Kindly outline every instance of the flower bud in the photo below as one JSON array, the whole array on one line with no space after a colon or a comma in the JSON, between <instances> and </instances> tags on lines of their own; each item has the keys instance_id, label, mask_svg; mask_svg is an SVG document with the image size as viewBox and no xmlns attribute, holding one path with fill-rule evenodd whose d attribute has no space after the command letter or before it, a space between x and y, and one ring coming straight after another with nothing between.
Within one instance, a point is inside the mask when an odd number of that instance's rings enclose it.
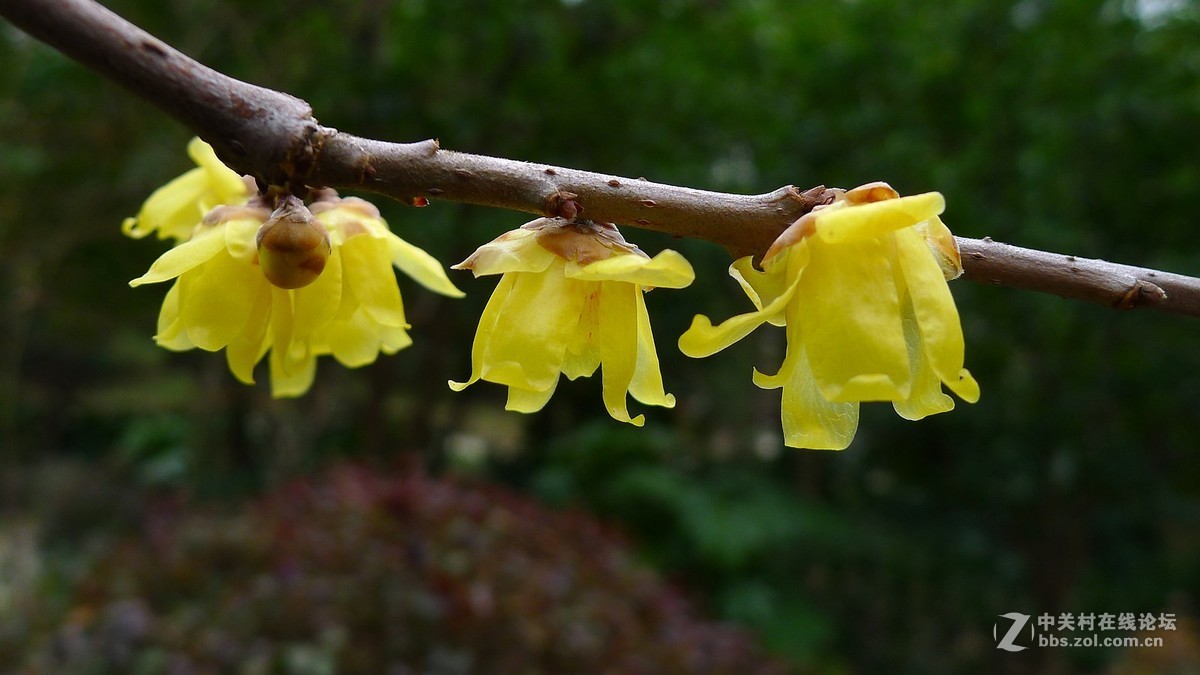
<instances>
[{"instance_id":1,"label":"flower bud","mask_svg":"<svg viewBox=\"0 0 1200 675\"><path fill-rule=\"evenodd\" d=\"M280 288L293 289L304 287L314 282L323 271L331 251L331 244L328 231L310 212L298 198L288 195L280 201L279 205L258 231L256 239L260 268L269 282Z\"/></svg>"}]
</instances>

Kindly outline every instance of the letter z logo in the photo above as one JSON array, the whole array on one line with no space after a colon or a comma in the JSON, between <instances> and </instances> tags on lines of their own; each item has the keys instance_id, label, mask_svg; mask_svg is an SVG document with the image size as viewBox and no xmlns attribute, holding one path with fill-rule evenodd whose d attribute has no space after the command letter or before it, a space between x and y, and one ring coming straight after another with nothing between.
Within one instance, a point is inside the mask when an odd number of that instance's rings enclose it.
<instances>
[{"instance_id":1,"label":"letter z logo","mask_svg":"<svg viewBox=\"0 0 1200 675\"><path fill-rule=\"evenodd\" d=\"M1008 619L1013 622L1006 634L997 642L997 648L1012 652L1018 652L1027 649L1028 647L1015 644L1015 640L1031 617L1029 615L1013 612L999 615L1002 618ZM993 638L997 639L997 624L993 625ZM1031 639L1032 637L1033 629L1030 625Z\"/></svg>"}]
</instances>

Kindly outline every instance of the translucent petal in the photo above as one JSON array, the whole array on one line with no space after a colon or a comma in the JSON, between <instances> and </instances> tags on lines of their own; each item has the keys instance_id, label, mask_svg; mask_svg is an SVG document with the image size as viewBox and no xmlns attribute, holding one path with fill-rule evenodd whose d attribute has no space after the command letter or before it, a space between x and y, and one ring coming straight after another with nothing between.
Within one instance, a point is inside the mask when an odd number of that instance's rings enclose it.
<instances>
[{"instance_id":1,"label":"translucent petal","mask_svg":"<svg viewBox=\"0 0 1200 675\"><path fill-rule=\"evenodd\" d=\"M128 218L121 224L124 235L140 239L155 231L161 240L169 237L184 240L190 238L193 227L205 216L199 201L208 183L208 177L204 169L196 168L188 171L151 193L135 218Z\"/></svg>"},{"instance_id":2,"label":"translucent petal","mask_svg":"<svg viewBox=\"0 0 1200 675\"><path fill-rule=\"evenodd\" d=\"M523 413L532 413L540 411L552 397L557 385L553 385L545 390L528 390L516 387L509 387L506 405L506 410Z\"/></svg>"},{"instance_id":3,"label":"translucent petal","mask_svg":"<svg viewBox=\"0 0 1200 675\"><path fill-rule=\"evenodd\" d=\"M960 321L949 287L939 266L920 235L912 230L897 232L895 237L898 257L931 368L948 387L967 402L978 401L979 391L978 384L963 367L965 346Z\"/></svg>"},{"instance_id":4,"label":"translucent petal","mask_svg":"<svg viewBox=\"0 0 1200 675\"><path fill-rule=\"evenodd\" d=\"M603 400L610 415L617 420L639 426L644 425L644 415L630 418L627 408L626 396L636 372L638 355L637 322L635 294L641 295L641 290L632 284L611 282L602 284L599 309L599 330L596 343L600 353L602 365L602 390Z\"/></svg>"},{"instance_id":5,"label":"translucent petal","mask_svg":"<svg viewBox=\"0 0 1200 675\"><path fill-rule=\"evenodd\" d=\"M128 283L133 287L149 283L156 283L173 279L209 260L225 248L225 238L215 231L210 231L187 241L182 243L167 251L154 262L146 274Z\"/></svg>"},{"instance_id":6,"label":"translucent petal","mask_svg":"<svg viewBox=\"0 0 1200 675\"><path fill-rule=\"evenodd\" d=\"M316 358L311 356L295 361L288 362L285 358L281 357L279 349L272 349L269 361L271 385L271 394L275 398L297 397L306 393L314 381L316 366Z\"/></svg>"},{"instance_id":7,"label":"translucent petal","mask_svg":"<svg viewBox=\"0 0 1200 675\"><path fill-rule=\"evenodd\" d=\"M358 235L350 238L340 247L343 273L348 284L352 287L354 296L371 317L380 324L407 327L400 294L386 242L369 236Z\"/></svg>"},{"instance_id":8,"label":"translucent petal","mask_svg":"<svg viewBox=\"0 0 1200 675\"><path fill-rule=\"evenodd\" d=\"M751 256L747 256L734 262L729 269L730 276L735 279L750 299L757 309L761 310L765 304L769 304L772 300L782 294L789 286L788 281L784 272L787 266L773 267L774 273L765 272L754 267Z\"/></svg>"},{"instance_id":9,"label":"translucent petal","mask_svg":"<svg viewBox=\"0 0 1200 675\"><path fill-rule=\"evenodd\" d=\"M562 374L572 380L593 375L600 365L600 353L595 343L599 327L599 301L601 289L601 282L591 282L585 284L583 308L574 333L568 344L562 366Z\"/></svg>"},{"instance_id":10,"label":"translucent petal","mask_svg":"<svg viewBox=\"0 0 1200 675\"><path fill-rule=\"evenodd\" d=\"M567 346L575 332L582 311L586 288L583 283L563 277L563 261L559 261L544 273L517 273L514 285L500 313L494 330L487 344L483 359L482 379L519 388L541 391L551 387L559 377ZM600 322L603 328L604 317L602 313Z\"/></svg>"},{"instance_id":11,"label":"translucent petal","mask_svg":"<svg viewBox=\"0 0 1200 675\"><path fill-rule=\"evenodd\" d=\"M757 386L763 389L776 389L784 387L791 381L798 359L804 356L803 344L800 331L800 322L798 318L787 325L787 338L785 358L776 374L770 375L763 373L756 368L753 373L752 381Z\"/></svg>"},{"instance_id":12,"label":"translucent petal","mask_svg":"<svg viewBox=\"0 0 1200 675\"><path fill-rule=\"evenodd\" d=\"M853 441L858 425L858 402L831 402L822 395L815 382L803 345L796 344L799 354L789 381L783 388L781 417L786 446L798 448L843 450Z\"/></svg>"},{"instance_id":13,"label":"translucent petal","mask_svg":"<svg viewBox=\"0 0 1200 675\"><path fill-rule=\"evenodd\" d=\"M908 398L910 384L909 365L902 327L898 292L893 277L889 239L879 238L840 244L827 244L817 241L810 242L810 261L800 278L797 292L798 316L809 365L824 396L831 401L895 400Z\"/></svg>"},{"instance_id":14,"label":"translucent petal","mask_svg":"<svg viewBox=\"0 0 1200 675\"><path fill-rule=\"evenodd\" d=\"M188 143L187 153L205 173L207 190L211 195L204 195L206 210L220 204L232 204L239 203L247 198L245 183L239 175L221 162L210 145L198 138L194 138Z\"/></svg>"},{"instance_id":15,"label":"translucent petal","mask_svg":"<svg viewBox=\"0 0 1200 675\"><path fill-rule=\"evenodd\" d=\"M944 278L949 281L957 278L962 275L961 255L955 237L938 216L915 226L916 231L923 237L943 273Z\"/></svg>"},{"instance_id":16,"label":"translucent petal","mask_svg":"<svg viewBox=\"0 0 1200 675\"><path fill-rule=\"evenodd\" d=\"M482 313L476 334L473 340L471 356L472 364L472 371L469 379L465 382L448 381L450 388L455 391L460 391L479 380L483 372L483 359L499 319L501 310L505 306L517 279L515 274L508 274L503 276L490 298Z\"/></svg>"},{"instance_id":17,"label":"translucent petal","mask_svg":"<svg viewBox=\"0 0 1200 675\"><path fill-rule=\"evenodd\" d=\"M238 218L224 223L225 246L228 252L234 258L248 263L256 260L257 253L256 240L257 232L264 222L254 218Z\"/></svg>"},{"instance_id":18,"label":"translucent petal","mask_svg":"<svg viewBox=\"0 0 1200 675\"><path fill-rule=\"evenodd\" d=\"M643 404L660 406L671 408L675 406L676 400L674 396L665 392L660 366L643 293L639 291L634 294L635 301L637 332L637 349L636 366L629 389L630 395Z\"/></svg>"},{"instance_id":19,"label":"translucent petal","mask_svg":"<svg viewBox=\"0 0 1200 675\"><path fill-rule=\"evenodd\" d=\"M255 303L257 289L267 283L256 266L233 259L223 249L203 266L182 275L180 282L180 312L186 330L191 341L203 350L214 351L221 349L243 331Z\"/></svg>"},{"instance_id":20,"label":"translucent petal","mask_svg":"<svg viewBox=\"0 0 1200 675\"><path fill-rule=\"evenodd\" d=\"M254 292L254 304L249 317L241 333L226 346L226 361L235 378L246 384L254 384L253 369L269 348L268 331L271 314L271 288L269 284L260 284Z\"/></svg>"},{"instance_id":21,"label":"translucent petal","mask_svg":"<svg viewBox=\"0 0 1200 675\"><path fill-rule=\"evenodd\" d=\"M912 375L912 387L908 398L894 402L893 407L900 416L909 420L918 420L930 415L949 411L954 408L954 401L942 391L941 381L930 366L925 354L925 346L912 308L911 299L906 298L903 325Z\"/></svg>"},{"instance_id":22,"label":"translucent petal","mask_svg":"<svg viewBox=\"0 0 1200 675\"><path fill-rule=\"evenodd\" d=\"M157 345L172 351L186 351L196 346L188 336L179 312L180 284L178 280L172 286L165 297L158 317L157 332L154 339Z\"/></svg>"},{"instance_id":23,"label":"translucent petal","mask_svg":"<svg viewBox=\"0 0 1200 675\"><path fill-rule=\"evenodd\" d=\"M842 243L875 238L935 217L945 209L944 197L936 191L922 194L903 197L821 212L816 216L816 231L821 240L830 243Z\"/></svg>"},{"instance_id":24,"label":"translucent petal","mask_svg":"<svg viewBox=\"0 0 1200 675\"><path fill-rule=\"evenodd\" d=\"M566 277L585 281L604 281L625 282L649 287L682 288L691 284L694 279L694 270L684 257L677 252L667 249L649 259L637 254L620 254L582 266L572 262L566 265Z\"/></svg>"},{"instance_id":25,"label":"translucent petal","mask_svg":"<svg viewBox=\"0 0 1200 675\"><path fill-rule=\"evenodd\" d=\"M475 277L513 272L523 272L538 273L546 271L554 261L562 260L536 243L536 231L519 229L507 232L494 240L478 248L474 253L461 263L454 265L451 269L471 269Z\"/></svg>"},{"instance_id":26,"label":"translucent petal","mask_svg":"<svg viewBox=\"0 0 1200 675\"><path fill-rule=\"evenodd\" d=\"M329 256L321 273L313 283L293 291L295 341L306 341L320 328L332 320L338 312L342 298L343 281L340 248L334 248Z\"/></svg>"},{"instance_id":27,"label":"translucent petal","mask_svg":"<svg viewBox=\"0 0 1200 675\"><path fill-rule=\"evenodd\" d=\"M465 295L448 278L443 267L439 261L425 251L388 232L386 239L393 264L403 272L429 290L450 297L459 298Z\"/></svg>"},{"instance_id":28,"label":"translucent petal","mask_svg":"<svg viewBox=\"0 0 1200 675\"><path fill-rule=\"evenodd\" d=\"M721 350L742 339L760 325L779 316L795 294L800 278L798 274L781 294L760 310L730 318L718 326L713 326L708 318L702 315L695 316L692 325L679 339L678 345L681 352L690 357L697 358L708 356Z\"/></svg>"}]
</instances>

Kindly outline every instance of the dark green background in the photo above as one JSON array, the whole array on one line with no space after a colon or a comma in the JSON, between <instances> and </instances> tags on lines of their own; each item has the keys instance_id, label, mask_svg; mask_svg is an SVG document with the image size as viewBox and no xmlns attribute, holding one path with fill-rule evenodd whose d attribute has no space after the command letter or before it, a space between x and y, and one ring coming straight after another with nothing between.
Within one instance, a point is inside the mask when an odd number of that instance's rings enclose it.
<instances>
[{"instance_id":1,"label":"dark green background","mask_svg":"<svg viewBox=\"0 0 1200 675\"><path fill-rule=\"evenodd\" d=\"M60 513L62 474L83 462L96 490L179 489L201 501L238 499L340 459L387 462L403 454L440 471L481 475L516 486L552 504L579 504L629 530L645 558L695 593L712 614L748 625L778 654L821 671L1104 670L1163 655L1080 648L1011 655L996 651L991 631L1003 612L1176 612L1182 630L1163 634L1183 663L1200 663L1195 615L1200 572L1200 459L1195 438L1200 391L1200 324L1195 319L1108 310L1014 290L955 282L971 369L983 387L980 403L917 423L902 422L885 404L866 405L858 438L843 454L782 449L776 393L753 388L750 368L773 369L782 356L783 331L765 328L715 358L691 362L673 347L695 312L721 320L750 306L725 272L728 256L714 245L625 229L625 235L651 253L668 246L684 252L698 271L693 287L648 295L667 387L680 401L674 410L648 409L645 430L625 428L604 415L597 380L564 383L541 415L504 414L502 389L484 383L453 395L444 381L466 378L473 326L494 282L451 273L469 298L451 302L401 280L415 346L356 372L323 361L312 393L283 402L233 381L220 355L165 353L149 340L165 287L127 288L164 249L159 242L122 239L118 226L154 188L187 169L187 129L73 62L0 23L0 500L10 524ZM209 66L308 99L322 123L364 136L403 141L435 137L447 148L726 191L764 192L784 184L845 186L885 179L905 194L939 189L948 199L944 220L958 234L1200 275L1200 12L1194 2L968 1L954 3L733 1L257 2L113 0L108 6ZM394 231L450 264L526 218L521 214L436 202L425 210L380 203ZM97 508L75 536L115 527L116 516Z\"/></svg>"}]
</instances>

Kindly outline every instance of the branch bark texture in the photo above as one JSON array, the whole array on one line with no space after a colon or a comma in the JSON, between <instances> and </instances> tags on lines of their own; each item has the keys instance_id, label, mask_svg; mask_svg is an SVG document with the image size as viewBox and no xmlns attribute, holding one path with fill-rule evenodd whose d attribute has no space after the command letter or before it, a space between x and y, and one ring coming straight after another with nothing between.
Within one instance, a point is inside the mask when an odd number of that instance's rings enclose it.
<instances>
[{"instance_id":1,"label":"branch bark texture","mask_svg":"<svg viewBox=\"0 0 1200 675\"><path fill-rule=\"evenodd\" d=\"M142 97L192 129L213 146L220 158L237 171L255 176L261 185L287 186L298 192L308 186L370 191L417 205L441 199L548 215L577 216L717 242L736 256L762 254L784 228L828 198L823 186L803 191L789 185L761 195L737 195L673 186L646 180L443 150L436 141L393 143L356 137L318 124L308 103L287 94L240 81L202 65L91 0L0 0L0 14L33 36ZM1043 292L1127 310L1142 307L1200 317L1200 278L1016 247L991 241L958 237L966 280Z\"/></svg>"}]
</instances>

